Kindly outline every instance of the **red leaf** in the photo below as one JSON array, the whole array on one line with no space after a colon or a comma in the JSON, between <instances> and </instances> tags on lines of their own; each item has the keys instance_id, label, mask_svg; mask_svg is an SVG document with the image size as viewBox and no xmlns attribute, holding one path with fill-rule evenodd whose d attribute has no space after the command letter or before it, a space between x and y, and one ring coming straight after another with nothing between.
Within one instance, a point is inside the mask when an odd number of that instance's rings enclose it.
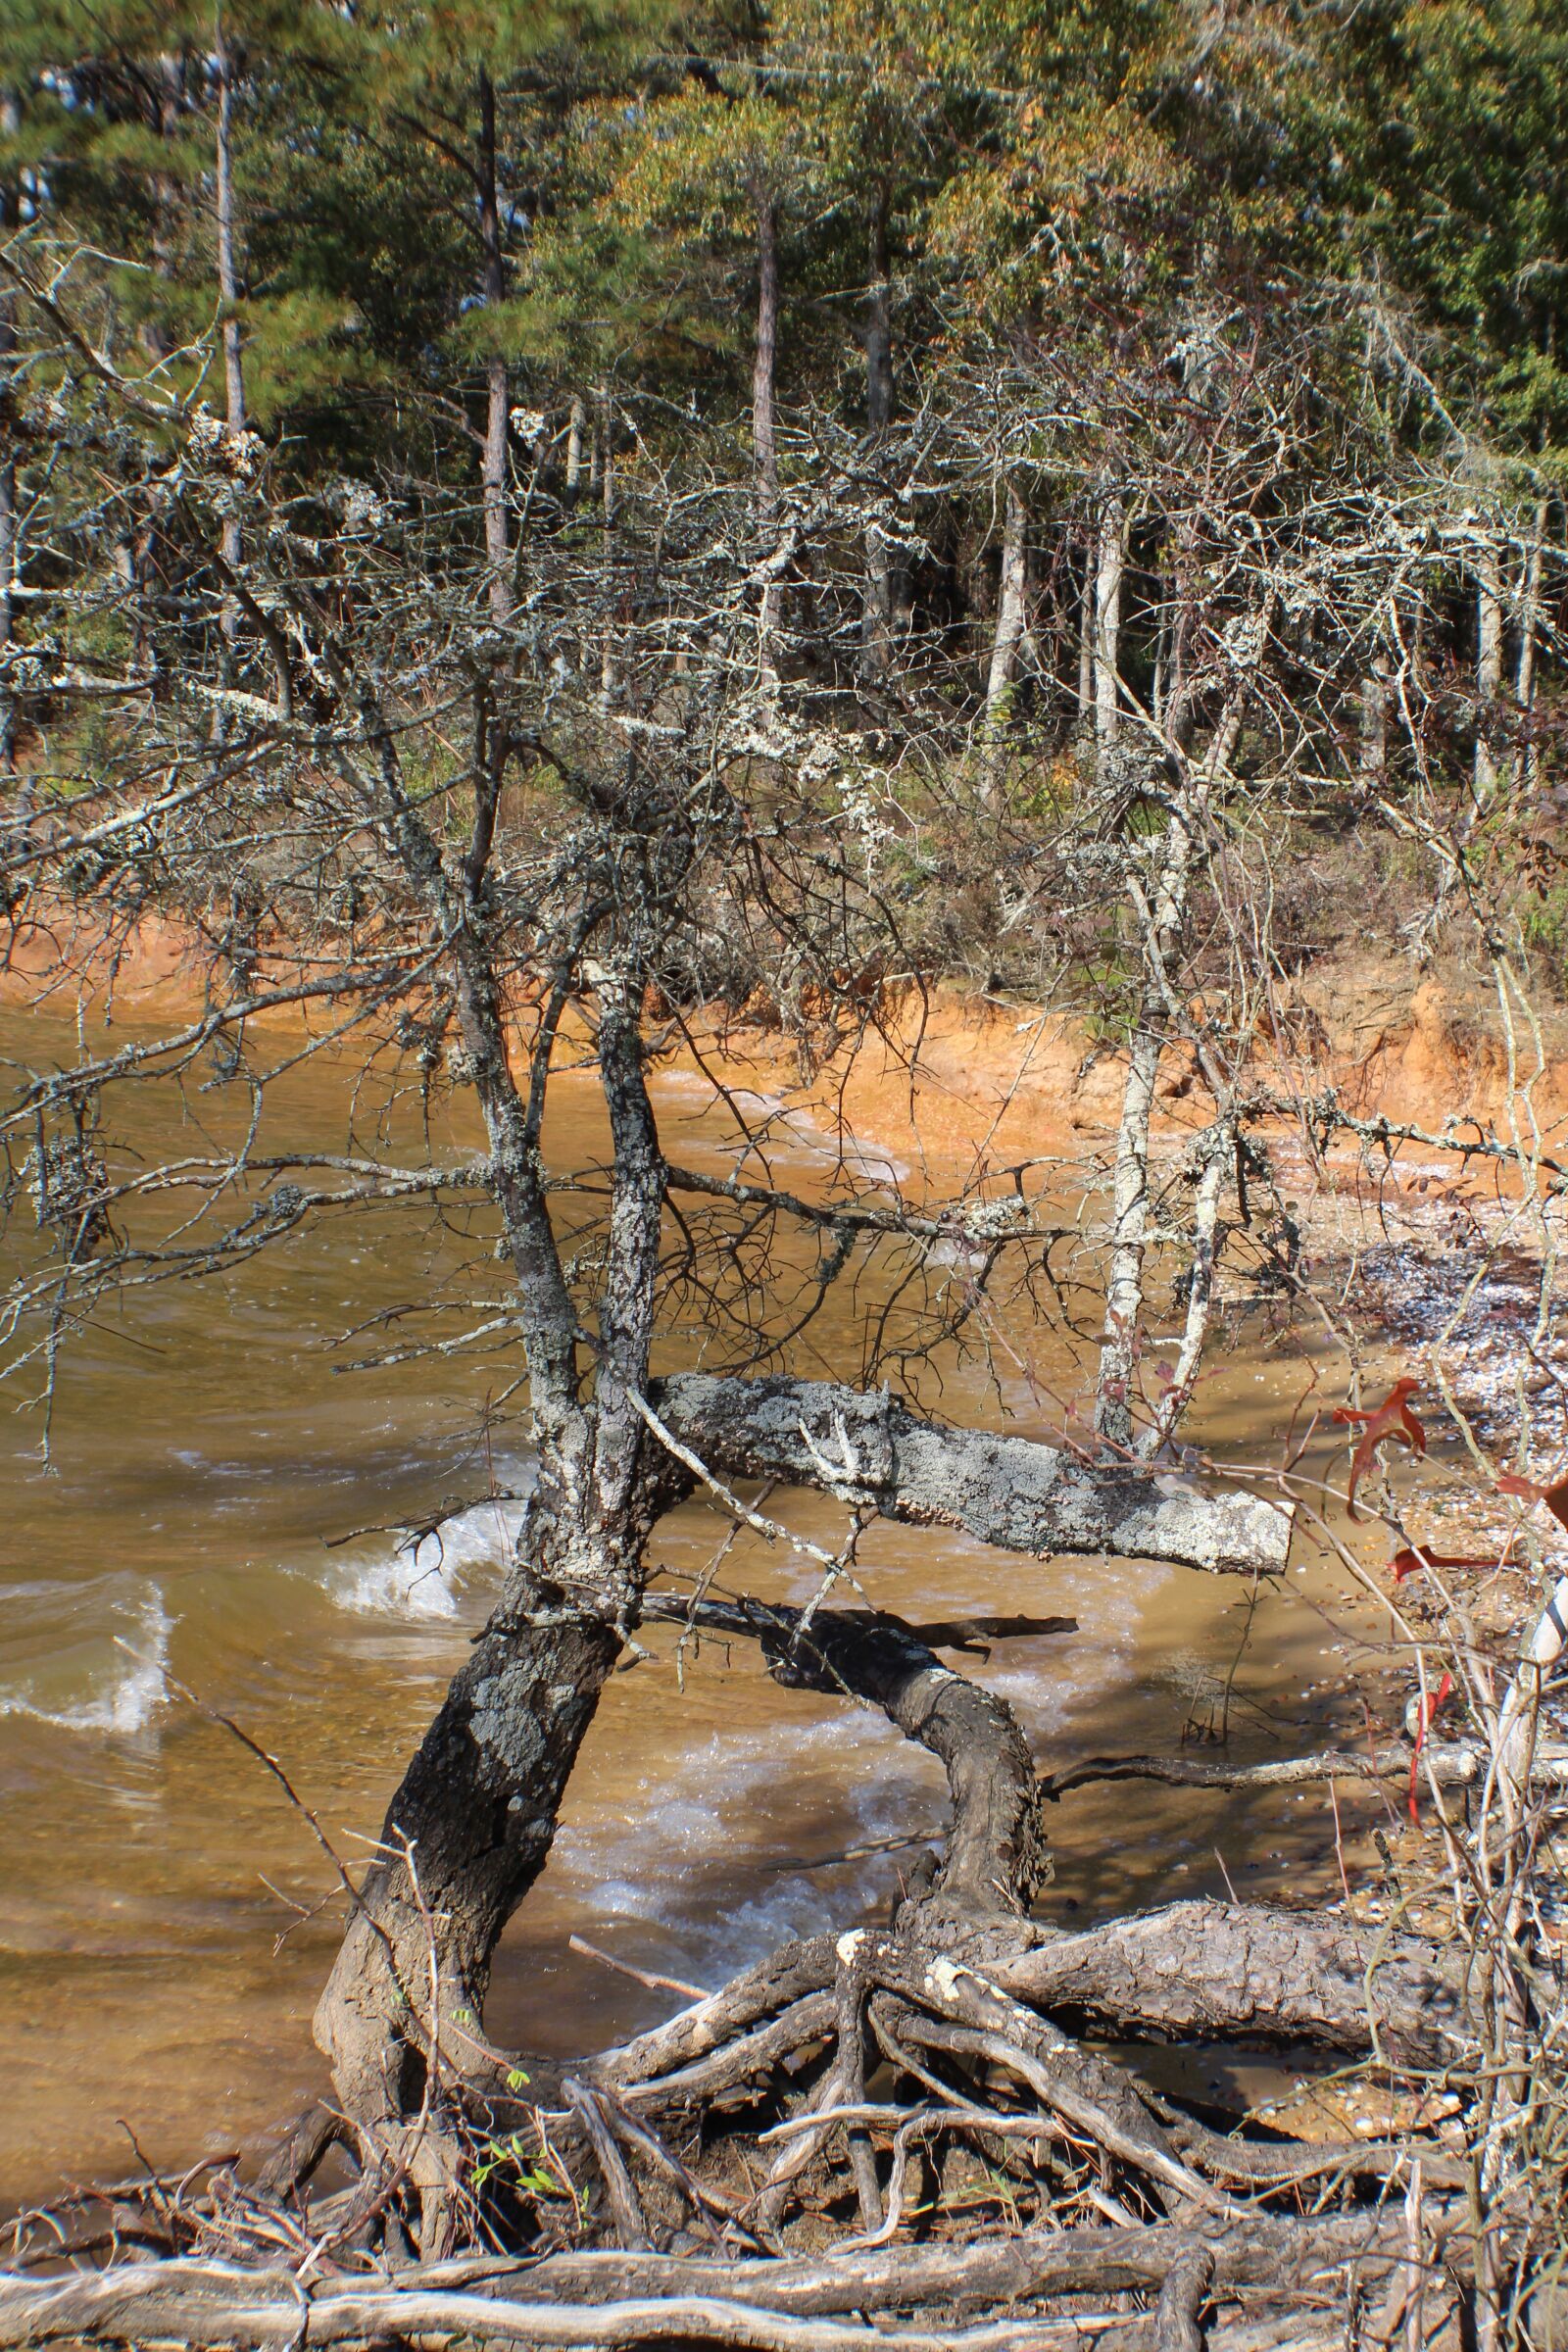
<instances>
[{"instance_id":1,"label":"red leaf","mask_svg":"<svg viewBox=\"0 0 1568 2352\"><path fill-rule=\"evenodd\" d=\"M1454 1686L1451 1674L1446 1671L1441 1678L1436 1690L1422 1702L1416 1731L1409 1785L1408 1811L1412 1824L1418 1824L1418 1769L1428 1731L1434 1718L1452 1693Z\"/></svg>"},{"instance_id":2,"label":"red leaf","mask_svg":"<svg viewBox=\"0 0 1568 2352\"><path fill-rule=\"evenodd\" d=\"M1568 1529L1568 1474L1550 1486L1542 1486L1526 1478L1511 1474L1501 1474L1497 1482L1500 1492L1532 1501L1544 1503L1561 1525Z\"/></svg>"},{"instance_id":3,"label":"red leaf","mask_svg":"<svg viewBox=\"0 0 1568 2352\"><path fill-rule=\"evenodd\" d=\"M1495 1556L1481 1558L1458 1555L1447 1555L1433 1551L1424 1546L1407 1547L1400 1549L1394 1554L1391 1562L1395 1586L1427 1568L1493 1570L1505 1564Z\"/></svg>"},{"instance_id":4,"label":"red leaf","mask_svg":"<svg viewBox=\"0 0 1568 2352\"><path fill-rule=\"evenodd\" d=\"M1409 1406L1408 1398L1419 1390L1419 1382L1405 1377L1395 1382L1381 1405L1370 1411L1345 1406L1336 1409L1332 1418L1344 1424L1363 1426L1363 1434L1353 1453L1348 1495L1348 1513L1352 1520L1361 1517L1355 1507L1355 1495L1360 1479L1373 1465L1377 1446L1390 1437L1424 1456L1428 1447L1424 1426Z\"/></svg>"}]
</instances>

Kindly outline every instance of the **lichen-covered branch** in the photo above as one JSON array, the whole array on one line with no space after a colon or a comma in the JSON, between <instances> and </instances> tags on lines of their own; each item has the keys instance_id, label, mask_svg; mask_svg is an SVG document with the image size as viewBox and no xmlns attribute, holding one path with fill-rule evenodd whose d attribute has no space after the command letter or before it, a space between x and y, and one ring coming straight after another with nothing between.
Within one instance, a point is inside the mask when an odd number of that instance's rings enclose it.
<instances>
[{"instance_id":1,"label":"lichen-covered branch","mask_svg":"<svg viewBox=\"0 0 1568 2352\"><path fill-rule=\"evenodd\" d=\"M1087 1462L1072 1451L1022 1438L952 1428L922 1420L886 1393L870 1395L839 1385L779 1377L751 1380L685 1372L657 1383L654 1401L670 1430L709 1466L729 1479L773 1479L816 1488L904 1523L955 1525L997 1546L1045 1557L1063 1554L1161 1560L1213 1572L1277 1573L1286 1566L1292 1531L1291 1507L1231 1490L1207 1494L1191 1477Z\"/></svg>"}]
</instances>

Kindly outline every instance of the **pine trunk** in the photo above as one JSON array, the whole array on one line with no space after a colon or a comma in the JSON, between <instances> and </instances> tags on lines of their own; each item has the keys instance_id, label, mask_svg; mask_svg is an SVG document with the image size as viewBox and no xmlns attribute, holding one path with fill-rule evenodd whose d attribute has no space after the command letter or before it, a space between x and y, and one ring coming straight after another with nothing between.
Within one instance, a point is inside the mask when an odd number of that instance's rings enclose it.
<instances>
[{"instance_id":1,"label":"pine trunk","mask_svg":"<svg viewBox=\"0 0 1568 2352\"><path fill-rule=\"evenodd\" d=\"M216 221L218 271L222 314L221 338L225 401L225 421L232 436L244 433L246 418L241 333L237 308L240 290L237 257L232 153L233 60L220 20L215 38L215 68L217 83L216 166ZM238 573L243 562L243 540L239 517L230 505L223 517L220 535L220 558L231 573ZM232 676L240 611L232 594L223 599L220 622ZM216 731L221 733L221 710Z\"/></svg>"},{"instance_id":2,"label":"pine trunk","mask_svg":"<svg viewBox=\"0 0 1568 2352\"><path fill-rule=\"evenodd\" d=\"M772 554L778 516L778 484L775 403L776 354L779 297L776 203L770 194L762 192L757 196L758 304L753 378L753 417L756 514L764 561ZM762 591L759 637L759 669L764 684L776 684L783 591L771 576Z\"/></svg>"},{"instance_id":3,"label":"pine trunk","mask_svg":"<svg viewBox=\"0 0 1568 2352\"><path fill-rule=\"evenodd\" d=\"M510 387L506 360L493 351L486 363L486 414L481 469L488 598L493 617L502 624L510 617L512 605L508 513ZM478 179L479 185L479 224L485 304L496 313L506 300L506 269L501 230L497 171L495 92L488 71L481 67L478 77L479 117Z\"/></svg>"}]
</instances>

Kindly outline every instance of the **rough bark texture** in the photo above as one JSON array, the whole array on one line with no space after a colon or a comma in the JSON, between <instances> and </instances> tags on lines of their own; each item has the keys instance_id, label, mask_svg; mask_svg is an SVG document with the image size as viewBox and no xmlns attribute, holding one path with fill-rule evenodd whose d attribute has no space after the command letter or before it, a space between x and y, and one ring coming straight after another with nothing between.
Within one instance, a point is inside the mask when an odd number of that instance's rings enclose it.
<instances>
[{"instance_id":1,"label":"rough bark texture","mask_svg":"<svg viewBox=\"0 0 1568 2352\"><path fill-rule=\"evenodd\" d=\"M1310 2039L1344 2051L1364 2052L1377 2040L1391 2056L1442 2063L1465 2034L1461 1981L1429 1943L1310 1915L1259 1907L1190 1901L1115 1921L1078 1935L1051 1936L1033 1949L990 1966L993 1980L1035 2005L1072 2011L1117 2029L1175 2038L1257 2034L1274 2040Z\"/></svg>"},{"instance_id":2,"label":"rough bark texture","mask_svg":"<svg viewBox=\"0 0 1568 2352\"><path fill-rule=\"evenodd\" d=\"M729 2261L664 2256L630 2258L613 2253L566 2253L547 2258L528 2272L530 2291L592 2304L619 2296L708 2292L805 2316L827 2316L861 2307L888 2310L940 2306L960 2312L1082 2288L1103 2293L1158 2286L1184 2251L1210 2250L1217 2285L1301 2285L1316 2273L1348 2260L1403 2258L1403 2219L1390 2215L1382 2232L1368 2233L1364 2217L1323 2218L1309 2222L1263 2216L1181 2225L1027 2231L1008 2239L992 2236L969 2243L949 2241L870 2250L852 2263L841 2257ZM478 2262L445 2265L431 2280L480 2293L508 2291L514 2280L505 2274L487 2280Z\"/></svg>"},{"instance_id":3,"label":"rough bark texture","mask_svg":"<svg viewBox=\"0 0 1568 2352\"><path fill-rule=\"evenodd\" d=\"M418 2086L402 2073L405 2057L418 2070L429 2032L431 1953L439 1962L442 2018L449 2056L462 2068L467 2053L454 2011L481 2014L494 1943L547 1858L563 1792L620 1643L612 1623L520 1569L452 1687L392 1802L383 1832L384 1856L370 1871L317 2014L317 2039L333 2067L339 2098L360 2122L389 2121L418 2108ZM407 2003L414 2032L412 2043L388 2029ZM404 1842L415 1850L417 1891L403 1856Z\"/></svg>"},{"instance_id":4,"label":"rough bark texture","mask_svg":"<svg viewBox=\"0 0 1568 2352\"><path fill-rule=\"evenodd\" d=\"M1330 2048L1365 2053L1377 2034L1391 2054L1415 2053L1423 2064L1451 2055L1466 2034L1462 1980L1437 1948L1415 1937L1384 1937L1337 1919L1250 1906L1186 1901L1067 1935L1026 1922L1008 1937L994 1934L983 1967L987 1982L1035 2007L1082 2016L1118 2034L1209 2042L1244 2036L1274 2040L1320 2040ZM630 2086L674 2073L832 1984L837 1946L825 1935L786 1945L713 1994L594 2062L595 2076Z\"/></svg>"},{"instance_id":5,"label":"rough bark texture","mask_svg":"<svg viewBox=\"0 0 1568 2352\"><path fill-rule=\"evenodd\" d=\"M387 1814L382 1854L367 1879L315 2024L342 2103L362 2127L395 2126L416 2109L426 2052L439 2040L444 2062L461 2073L495 2065L476 2030L495 1943L549 1852L562 1794L644 1582L643 1549L650 1525L685 1486L688 1475L649 1446L635 1403L646 1383L664 1174L645 1083L635 981L608 966L600 977L599 1061L615 1154L597 1376L591 1407L578 1402L576 1321L551 1228L537 1146L542 1085L524 1102L513 1076L494 975L482 953L484 831L477 823L460 896L412 811L401 832L407 861L437 897L456 935L459 1016L492 1148L492 1178L519 1294L528 1305L530 1386L539 1449L538 1475L515 1563L499 1604L421 1744Z\"/></svg>"},{"instance_id":6,"label":"rough bark texture","mask_svg":"<svg viewBox=\"0 0 1568 2352\"><path fill-rule=\"evenodd\" d=\"M409 2114L415 2085L405 2073L443 2020L447 2054L462 2067L469 2029L456 2012L479 2013L494 1943L547 1856L562 1793L642 1582L641 1553L649 1525L675 1490L657 1464L643 1476L644 1429L629 1400L645 1381L662 1181L630 985L607 973L601 990L600 1069L617 1153L610 1231L612 1264L594 1409L576 1403L575 1320L551 1231L538 1155L536 1102L524 1105L512 1075L494 977L477 947L483 866L477 835L465 875L467 896L449 910L458 948L458 1008L487 1127L513 1268L530 1314L529 1365L540 1467L516 1564L485 1632L457 1678L387 1813L383 1852L368 1879L317 2016L317 2034L348 2112L371 2127ZM424 878L428 841L411 817L404 836L409 862ZM431 1971L440 1979L439 2020L430 2016ZM453 892L438 861L431 887Z\"/></svg>"},{"instance_id":7,"label":"rough bark texture","mask_svg":"<svg viewBox=\"0 0 1568 2352\"><path fill-rule=\"evenodd\" d=\"M768 1478L811 1486L903 1522L956 1525L997 1546L1044 1557L1067 1553L1168 1561L1211 1571L1278 1573L1286 1565L1291 1534L1290 1510L1236 1492L1206 1494L1188 1479L1093 1464L1035 1441L941 1427L920 1420L886 1394L868 1395L833 1384L778 1378L753 1381L683 1373L658 1384L657 1407L672 1432L711 1469L729 1478Z\"/></svg>"}]
</instances>

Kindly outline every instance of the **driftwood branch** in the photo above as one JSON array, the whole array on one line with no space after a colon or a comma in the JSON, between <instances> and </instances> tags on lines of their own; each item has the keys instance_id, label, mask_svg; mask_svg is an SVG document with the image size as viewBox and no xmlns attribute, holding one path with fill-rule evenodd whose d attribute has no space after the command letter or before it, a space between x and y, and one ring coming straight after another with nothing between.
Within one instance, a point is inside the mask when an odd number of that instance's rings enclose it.
<instances>
[{"instance_id":1,"label":"driftwood branch","mask_svg":"<svg viewBox=\"0 0 1568 2352\"><path fill-rule=\"evenodd\" d=\"M1450 2057L1467 2033L1459 1964L1417 1936L1388 1935L1323 1914L1190 1900L1067 1935L1020 1922L1012 1950L994 1949L984 1964L991 1984L1038 2008L1083 2015L1115 2033L1208 2041L1246 2035L1276 2040L1317 2040L1330 2048L1364 2055L1380 2034L1386 2048L1429 2063ZM680 2073L798 2009L806 2021L795 2047L823 2030L822 1995L835 1980L835 1938L820 1936L788 1944L710 1996L593 2062L584 2073L623 2088L659 2082L666 2091Z\"/></svg>"},{"instance_id":2,"label":"driftwood branch","mask_svg":"<svg viewBox=\"0 0 1568 2352\"><path fill-rule=\"evenodd\" d=\"M959 2312L1080 2290L1111 2294L1158 2287L1184 2250L1210 2248L1216 2286L1296 2286L1347 2264L1388 2265L1405 2258L1403 2216L1357 2214L1305 2220L1249 2213L1231 2221L1030 2230L964 2242L952 2239L821 2256L717 2260L700 2256L629 2256L612 2251L562 2252L528 2265L479 2257L420 2269L419 2278L430 2287L506 2296L525 2278L530 2294L587 2305L664 2294L710 2294L803 2316L942 2307ZM1461 2269L1466 2249L1457 2243L1450 2259Z\"/></svg>"},{"instance_id":3,"label":"driftwood branch","mask_svg":"<svg viewBox=\"0 0 1568 2352\"><path fill-rule=\"evenodd\" d=\"M0 2273L0 2346L8 2352L53 2343L162 2343L261 2352L408 2339L583 2346L664 2340L708 2340L779 2352L865 2352L888 2338L872 2327L832 2325L834 2314L1008 2305L1054 2294L1156 2289L1179 2268L1209 2271L1209 2291L1247 2286L1290 2291L1350 2274L1369 2284L1405 2258L1403 2218L1368 2214L1304 2222L1243 2216L1226 2225L1038 2231L976 2243L877 2249L826 2259L718 2261L649 2254L563 2254L535 2263L470 2261L427 2266L392 2278L303 2281L291 2271L194 2261L143 2263L45 2279ZM1078 2334L1074 2321L1035 2317L969 2328L899 2331L902 2352L1013 2352L1054 2333ZM1455 2236L1448 2259L1462 2261L1463 2243Z\"/></svg>"},{"instance_id":4,"label":"driftwood branch","mask_svg":"<svg viewBox=\"0 0 1568 2352\"><path fill-rule=\"evenodd\" d=\"M1312 1754L1238 1766L1192 1756L1087 1757L1040 1781L1039 1794L1051 1801L1083 1785L1127 1779L1151 1780L1172 1786L1239 1789L1290 1787L1332 1780L1407 1781L1415 1758L1412 1745L1398 1740L1376 1748L1327 1750ZM1479 1746L1465 1741L1425 1745L1420 1768L1443 1788L1474 1787L1486 1774L1486 1757Z\"/></svg>"}]
</instances>

